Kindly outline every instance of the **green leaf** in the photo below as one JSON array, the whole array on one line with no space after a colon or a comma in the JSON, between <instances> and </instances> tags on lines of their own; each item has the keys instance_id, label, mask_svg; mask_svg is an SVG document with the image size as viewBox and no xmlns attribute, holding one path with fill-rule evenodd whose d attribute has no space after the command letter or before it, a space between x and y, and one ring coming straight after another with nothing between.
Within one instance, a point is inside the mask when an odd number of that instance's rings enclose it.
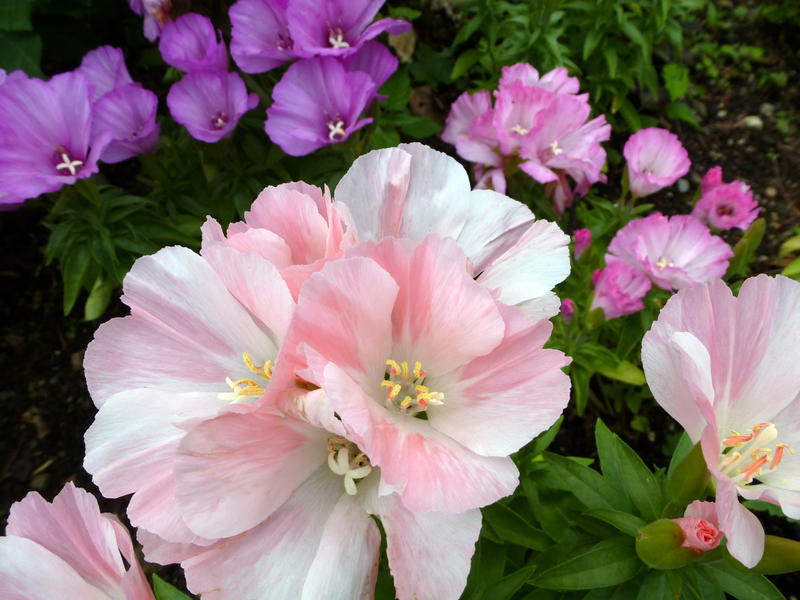
<instances>
[{"instance_id":1,"label":"green leaf","mask_svg":"<svg viewBox=\"0 0 800 600\"><path fill-rule=\"evenodd\" d=\"M532 526L524 517L510 508L501 504L495 504L482 509L483 516L496 533L505 541L539 551L543 551L549 547L551 542L545 532Z\"/></svg>"},{"instance_id":2,"label":"green leaf","mask_svg":"<svg viewBox=\"0 0 800 600\"><path fill-rule=\"evenodd\" d=\"M694 445L685 430L681 435L676 445L671 458L667 473L668 477L670 477L679 464L693 449Z\"/></svg>"},{"instance_id":3,"label":"green leaf","mask_svg":"<svg viewBox=\"0 0 800 600\"><path fill-rule=\"evenodd\" d=\"M422 14L421 11L408 7L389 7L389 16L393 18L400 19L406 19L410 21L416 19Z\"/></svg>"},{"instance_id":4,"label":"green leaf","mask_svg":"<svg viewBox=\"0 0 800 600\"><path fill-rule=\"evenodd\" d=\"M0 63L6 71L22 70L32 77L44 78L40 66L42 43L40 35L28 32L0 32Z\"/></svg>"},{"instance_id":5,"label":"green leaf","mask_svg":"<svg viewBox=\"0 0 800 600\"><path fill-rule=\"evenodd\" d=\"M627 512L610 509L597 509L584 512L584 514L600 520L611 525L620 531L630 536L635 537L640 529L647 523L640 518Z\"/></svg>"},{"instance_id":6,"label":"green leaf","mask_svg":"<svg viewBox=\"0 0 800 600\"><path fill-rule=\"evenodd\" d=\"M641 386L646 383L645 375L642 370L626 360L622 360L614 369L597 368L597 372L611 379L634 385Z\"/></svg>"},{"instance_id":7,"label":"green leaf","mask_svg":"<svg viewBox=\"0 0 800 600\"><path fill-rule=\"evenodd\" d=\"M533 574L535 569L534 565L528 565L506 576L487 587L483 595L483 600L509 600L530 578Z\"/></svg>"},{"instance_id":8,"label":"green leaf","mask_svg":"<svg viewBox=\"0 0 800 600\"><path fill-rule=\"evenodd\" d=\"M408 70L404 65L398 69L379 89L379 93L388 96L381 104L382 109L393 111L398 111L403 110L407 106L411 90L411 85Z\"/></svg>"},{"instance_id":9,"label":"green leaf","mask_svg":"<svg viewBox=\"0 0 800 600\"><path fill-rule=\"evenodd\" d=\"M670 587L667 575L665 571L650 571L643 579L636 600L674 600L676 596L673 593Z\"/></svg>"},{"instance_id":10,"label":"green leaf","mask_svg":"<svg viewBox=\"0 0 800 600\"><path fill-rule=\"evenodd\" d=\"M98 278L88 296L84 308L84 320L91 321L96 319L103 315L110 302L115 286L113 280L108 280L104 281L100 278Z\"/></svg>"},{"instance_id":11,"label":"green leaf","mask_svg":"<svg viewBox=\"0 0 800 600\"><path fill-rule=\"evenodd\" d=\"M156 600L192 600L192 596L186 594L162 579L157 574L153 574L153 589Z\"/></svg>"},{"instance_id":12,"label":"green leaf","mask_svg":"<svg viewBox=\"0 0 800 600\"><path fill-rule=\"evenodd\" d=\"M397 130L392 127L388 127L381 123L380 123L371 134L369 142L370 148L372 150L394 147L401 143L401 138Z\"/></svg>"},{"instance_id":13,"label":"green leaf","mask_svg":"<svg viewBox=\"0 0 800 600\"><path fill-rule=\"evenodd\" d=\"M526 448L525 455L532 458L538 456L547 449L554 439L561 427L564 418L563 414L550 428L536 437Z\"/></svg>"},{"instance_id":14,"label":"green leaf","mask_svg":"<svg viewBox=\"0 0 800 600\"><path fill-rule=\"evenodd\" d=\"M740 600L786 600L780 592L766 577L725 560L696 566L699 572L703 573L713 580L723 591Z\"/></svg>"},{"instance_id":15,"label":"green leaf","mask_svg":"<svg viewBox=\"0 0 800 600\"><path fill-rule=\"evenodd\" d=\"M763 217L753 222L733 249L734 255L730 262L728 269L725 275L725 280L736 275L746 275L749 265L754 258L757 249L761 242L765 232L766 222Z\"/></svg>"},{"instance_id":16,"label":"green leaf","mask_svg":"<svg viewBox=\"0 0 800 600\"><path fill-rule=\"evenodd\" d=\"M549 453L544 453L546 470L539 474L539 478L552 488L571 492L587 509L618 509L619 501L617 490L595 470L560 455Z\"/></svg>"},{"instance_id":17,"label":"green leaf","mask_svg":"<svg viewBox=\"0 0 800 600\"><path fill-rule=\"evenodd\" d=\"M665 110L667 118L674 120L680 120L690 124L697 129L701 129L691 108L686 104L682 102L673 102L667 106Z\"/></svg>"},{"instance_id":18,"label":"green leaf","mask_svg":"<svg viewBox=\"0 0 800 600\"><path fill-rule=\"evenodd\" d=\"M439 133L442 129L441 125L427 118L408 115L404 115L394 120L394 122L405 135L419 139L428 137Z\"/></svg>"},{"instance_id":19,"label":"green leaf","mask_svg":"<svg viewBox=\"0 0 800 600\"><path fill-rule=\"evenodd\" d=\"M795 259L781 271L782 275L793 278L793 279L800 280L800 257Z\"/></svg>"},{"instance_id":20,"label":"green leaf","mask_svg":"<svg viewBox=\"0 0 800 600\"><path fill-rule=\"evenodd\" d=\"M84 244L77 244L71 250L62 264L62 277L64 285L63 308L65 315L69 314L73 307L80 291L84 285L84 281L91 261L91 256L88 247Z\"/></svg>"},{"instance_id":21,"label":"green leaf","mask_svg":"<svg viewBox=\"0 0 800 600\"><path fill-rule=\"evenodd\" d=\"M604 540L589 546L567 552L565 557L561 555L545 556L538 573L530 582L537 586L548 589L561 590L582 590L618 585L636 576L644 567L636 555L632 538L626 536ZM550 567L548 563L558 561Z\"/></svg>"},{"instance_id":22,"label":"green leaf","mask_svg":"<svg viewBox=\"0 0 800 600\"><path fill-rule=\"evenodd\" d=\"M680 462L670 476L668 483L668 491L670 499L677 507L683 507L696 499L703 499L704 492L710 480L710 474L699 441L686 456Z\"/></svg>"},{"instance_id":23,"label":"green leaf","mask_svg":"<svg viewBox=\"0 0 800 600\"><path fill-rule=\"evenodd\" d=\"M790 254L800 251L800 235L796 235L782 243L779 250L778 258L782 258Z\"/></svg>"},{"instance_id":24,"label":"green leaf","mask_svg":"<svg viewBox=\"0 0 800 600\"><path fill-rule=\"evenodd\" d=\"M464 592L462 593L461 600L482 600L484 591L489 583L497 581L502 578L504 572L506 560L506 546L488 541L482 535L476 546L476 550L471 562L471 567Z\"/></svg>"},{"instance_id":25,"label":"green leaf","mask_svg":"<svg viewBox=\"0 0 800 600\"><path fill-rule=\"evenodd\" d=\"M459 56L454 65L450 76L453 81L467 72L469 68L473 66L484 54L484 53L475 48L472 48L465 51Z\"/></svg>"},{"instance_id":26,"label":"green leaf","mask_svg":"<svg viewBox=\"0 0 800 600\"><path fill-rule=\"evenodd\" d=\"M662 76L664 80L665 86L673 102L685 96L689 88L689 69L685 64L672 62L665 65L662 70Z\"/></svg>"},{"instance_id":27,"label":"green leaf","mask_svg":"<svg viewBox=\"0 0 800 600\"><path fill-rule=\"evenodd\" d=\"M577 364L573 363L570 367L570 375L575 402L578 415L583 415L588 399L589 380L591 375L589 371Z\"/></svg>"},{"instance_id":28,"label":"green leaf","mask_svg":"<svg viewBox=\"0 0 800 600\"><path fill-rule=\"evenodd\" d=\"M32 0L3 0L0 4L0 30L7 31L32 31L31 16Z\"/></svg>"},{"instance_id":29,"label":"green leaf","mask_svg":"<svg viewBox=\"0 0 800 600\"><path fill-rule=\"evenodd\" d=\"M583 47L583 59L586 60L592 53L596 47L599 41L603 38L604 32L602 29L594 29L585 36Z\"/></svg>"}]
</instances>

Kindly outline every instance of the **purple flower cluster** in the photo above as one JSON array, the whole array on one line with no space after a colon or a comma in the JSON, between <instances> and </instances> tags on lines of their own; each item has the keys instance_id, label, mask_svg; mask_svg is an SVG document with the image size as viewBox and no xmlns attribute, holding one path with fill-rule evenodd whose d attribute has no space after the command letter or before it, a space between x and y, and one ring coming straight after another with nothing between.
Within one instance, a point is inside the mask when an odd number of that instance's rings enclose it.
<instances>
[{"instance_id":1,"label":"purple flower cluster","mask_svg":"<svg viewBox=\"0 0 800 600\"><path fill-rule=\"evenodd\" d=\"M165 62L186 73L182 79L171 86L167 99L169 110L175 121L186 127L192 137L205 142L213 143L231 135L242 115L258 104L258 95L248 94L244 82L236 72L227 72L228 62L227 47L209 18L198 14L190 13L166 24L161 32L159 49Z\"/></svg>"},{"instance_id":2,"label":"purple flower cluster","mask_svg":"<svg viewBox=\"0 0 800 600\"><path fill-rule=\"evenodd\" d=\"M306 155L323 146L344 142L355 131L371 122L372 118L359 118L365 109L379 97L377 90L396 69L398 61L384 46L371 40L382 32L399 33L410 30L409 22L387 18L371 23L385 0L239 0L229 10L232 27L231 53L235 62L246 73L262 73L297 58L273 89L273 103L267 111L265 130L269 137L288 154L296 156Z\"/></svg>"},{"instance_id":3,"label":"purple flower cluster","mask_svg":"<svg viewBox=\"0 0 800 600\"><path fill-rule=\"evenodd\" d=\"M120 49L104 46L88 52L77 70L57 75L47 81L28 77L20 72L0 76L0 114L5 115L0 127L0 171L3 175L0 185L0 204L14 204L47 192L53 192L82 178L87 178L98 171L97 161L116 163L138 154L154 151L160 129L156 121L157 96L131 80Z\"/></svg>"},{"instance_id":4,"label":"purple flower cluster","mask_svg":"<svg viewBox=\"0 0 800 600\"><path fill-rule=\"evenodd\" d=\"M587 94L578 94L579 84L577 78L569 77L565 68L557 68L540 77L538 71L528 64L520 63L503 69L493 108L490 92L463 93L452 106L442 138L455 146L459 155L474 163L478 188L492 188L501 193L505 193L505 175L519 168L539 182L550 185L547 190L559 215L571 204L575 195L583 196L592 184L607 180L601 171L606 154L600 143L609 139L611 130L603 115L587 122L591 110ZM567 174L574 181L572 186L567 178Z\"/></svg>"}]
</instances>

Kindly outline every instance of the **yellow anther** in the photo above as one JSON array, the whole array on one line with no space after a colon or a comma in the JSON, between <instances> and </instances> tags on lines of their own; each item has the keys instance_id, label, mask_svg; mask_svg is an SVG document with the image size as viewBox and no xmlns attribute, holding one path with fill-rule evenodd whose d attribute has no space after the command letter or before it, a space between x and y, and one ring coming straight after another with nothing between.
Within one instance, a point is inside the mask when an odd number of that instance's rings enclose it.
<instances>
[{"instance_id":1,"label":"yellow anther","mask_svg":"<svg viewBox=\"0 0 800 600\"><path fill-rule=\"evenodd\" d=\"M426 375L426 373L422 370L420 361L415 361L415 365L414 368L413 373L416 379L420 379Z\"/></svg>"},{"instance_id":2,"label":"yellow anther","mask_svg":"<svg viewBox=\"0 0 800 600\"><path fill-rule=\"evenodd\" d=\"M405 360L401 363L402 365L402 375L404 378L408 378L409 371L408 368L408 364Z\"/></svg>"},{"instance_id":3,"label":"yellow anther","mask_svg":"<svg viewBox=\"0 0 800 600\"><path fill-rule=\"evenodd\" d=\"M389 359L385 361L385 364L390 367L390 369L391 373L395 374L399 374L401 370L401 367L396 361Z\"/></svg>"},{"instance_id":4,"label":"yellow anther","mask_svg":"<svg viewBox=\"0 0 800 600\"><path fill-rule=\"evenodd\" d=\"M245 352L243 354L243 361L250 371L268 380L271 379L272 373L272 360L268 360L263 366L256 366L249 353Z\"/></svg>"}]
</instances>

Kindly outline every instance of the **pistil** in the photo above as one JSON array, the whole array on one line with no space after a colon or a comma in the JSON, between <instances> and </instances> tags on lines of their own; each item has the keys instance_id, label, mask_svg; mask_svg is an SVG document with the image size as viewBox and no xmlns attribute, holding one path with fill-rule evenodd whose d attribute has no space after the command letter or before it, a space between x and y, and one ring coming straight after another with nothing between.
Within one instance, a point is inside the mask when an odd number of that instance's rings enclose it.
<instances>
[{"instance_id":1,"label":"pistil","mask_svg":"<svg viewBox=\"0 0 800 600\"><path fill-rule=\"evenodd\" d=\"M343 476L344 488L347 494L352 496L357 494L356 480L362 479L370 474L372 469L369 459L352 441L336 436L328 437L328 466L334 474Z\"/></svg>"},{"instance_id":2,"label":"pistil","mask_svg":"<svg viewBox=\"0 0 800 600\"><path fill-rule=\"evenodd\" d=\"M72 159L68 152L64 148L59 148L58 153L62 163L57 164L55 168L59 171L68 170L70 176L75 176L79 167L83 165L83 161Z\"/></svg>"},{"instance_id":3,"label":"pistil","mask_svg":"<svg viewBox=\"0 0 800 600\"><path fill-rule=\"evenodd\" d=\"M346 136L345 125L344 121L337 117L336 119L332 119L327 121L327 126L329 130L329 139L334 142L340 141Z\"/></svg>"}]
</instances>

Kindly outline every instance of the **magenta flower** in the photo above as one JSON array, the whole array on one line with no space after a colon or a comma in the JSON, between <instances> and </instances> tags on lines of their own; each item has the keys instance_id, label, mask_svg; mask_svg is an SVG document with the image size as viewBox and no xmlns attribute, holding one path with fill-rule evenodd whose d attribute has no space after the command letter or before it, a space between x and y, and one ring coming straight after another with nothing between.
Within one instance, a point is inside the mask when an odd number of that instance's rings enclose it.
<instances>
[{"instance_id":1,"label":"magenta flower","mask_svg":"<svg viewBox=\"0 0 800 600\"><path fill-rule=\"evenodd\" d=\"M640 197L649 195L672 184L688 172L691 165L687 152L676 135L666 130L658 128L645 128L632 135L625 144L623 151L627 164L630 189L634 195Z\"/></svg>"},{"instance_id":2,"label":"magenta flower","mask_svg":"<svg viewBox=\"0 0 800 600\"><path fill-rule=\"evenodd\" d=\"M570 323L573 319L575 311L575 306L573 301L569 298L565 298L562 302L560 312L562 319L566 324Z\"/></svg>"},{"instance_id":3,"label":"magenta flower","mask_svg":"<svg viewBox=\"0 0 800 600\"><path fill-rule=\"evenodd\" d=\"M721 182L722 172L721 167L715 167L708 172L701 182L701 197L695 206L691 214L709 226L724 230L736 227L743 230L747 229L757 217L760 209L753 197L753 193L747 185L737 180L726 184Z\"/></svg>"},{"instance_id":4,"label":"magenta flower","mask_svg":"<svg viewBox=\"0 0 800 600\"><path fill-rule=\"evenodd\" d=\"M745 280L736 298L722 281L716 280L679 292L669 300L643 341L642 360L648 383L658 403L684 427L693 443L701 442L705 460L715 482L717 523L728 539L727 548L734 557L748 567L756 566L764 548L764 532L757 518L738 502L737 496L779 504L788 518L800 518L800 472L794 451L800 446L800 431L797 426L800 395L800 356L797 343L800 333L800 283L781 276L774 278L761 275Z\"/></svg>"},{"instance_id":5,"label":"magenta flower","mask_svg":"<svg viewBox=\"0 0 800 600\"><path fill-rule=\"evenodd\" d=\"M591 244L591 231L587 228L582 228L574 231L574 257L576 261Z\"/></svg>"},{"instance_id":6,"label":"magenta flower","mask_svg":"<svg viewBox=\"0 0 800 600\"><path fill-rule=\"evenodd\" d=\"M127 69L122 51L118 48L110 46L102 46L88 52L83 58L80 66L75 71L85 76L92 86L91 98L93 102L97 100L107 93L117 88L134 83Z\"/></svg>"},{"instance_id":7,"label":"magenta flower","mask_svg":"<svg viewBox=\"0 0 800 600\"><path fill-rule=\"evenodd\" d=\"M603 269L596 270L592 277L592 282L594 286L594 294L590 308L590 311L601 307L607 320L634 313L645 308L642 299L650 289L652 283L641 271L623 262L611 262Z\"/></svg>"},{"instance_id":8,"label":"magenta flower","mask_svg":"<svg viewBox=\"0 0 800 600\"><path fill-rule=\"evenodd\" d=\"M362 112L377 97L377 90L383 82L397 68L397 59L385 48L377 43L364 44L359 53L344 60L326 56L298 61L290 67L273 89L273 103L267 111L265 130L273 142L277 144L288 154L295 156L305 155L325 145L340 143L348 139L353 132L372 122L372 118L359 118ZM367 53L372 56L358 56L362 53ZM368 72L361 68L371 68Z\"/></svg>"},{"instance_id":9,"label":"magenta flower","mask_svg":"<svg viewBox=\"0 0 800 600\"><path fill-rule=\"evenodd\" d=\"M153 600L153 596L136 557L129 533L114 515L101 513L94 496L68 482L50 504L35 492L31 492L22 500L11 505L5 537L0 537L0 597L7 599L49 600L55 597L101 600L112 598L123 600ZM123 558L128 563L128 569L123 564Z\"/></svg>"},{"instance_id":10,"label":"magenta flower","mask_svg":"<svg viewBox=\"0 0 800 600\"><path fill-rule=\"evenodd\" d=\"M240 76L236 73L202 71L187 74L178 82L172 85L167 97L167 103L171 114L176 121L186 127L192 137L205 142L213 143L232 134L241 116L258 104L258 96L254 93L248 95L246 87Z\"/></svg>"},{"instance_id":11,"label":"magenta flower","mask_svg":"<svg viewBox=\"0 0 800 600\"><path fill-rule=\"evenodd\" d=\"M168 23L164 26L159 44L159 50L165 62L170 65L185 72L206 71L215 71L226 72L228 63L227 50L219 32L215 30L211 20L207 17L194 13L188 13Z\"/></svg>"},{"instance_id":12,"label":"magenta flower","mask_svg":"<svg viewBox=\"0 0 800 600\"><path fill-rule=\"evenodd\" d=\"M715 504L710 502L693 501L686 509L683 517L672 520L680 526L685 537L681 545L701 553L714 549L718 546L723 536L717 523L717 514Z\"/></svg>"},{"instance_id":13,"label":"magenta flower","mask_svg":"<svg viewBox=\"0 0 800 600\"><path fill-rule=\"evenodd\" d=\"M343 56L355 51L368 41L385 31L394 34L404 33L411 29L411 25L407 21L385 18L372 23L373 19L386 0L328 0L321 2L317 0L289 0L286 12L288 27L295 45L310 54L331 55Z\"/></svg>"},{"instance_id":14,"label":"magenta flower","mask_svg":"<svg viewBox=\"0 0 800 600\"><path fill-rule=\"evenodd\" d=\"M97 172L97 161L112 138L110 133L102 132L96 137L91 136L92 114L89 83L83 75L76 73L64 73L55 76L48 81L18 77L0 87L0 113L6 117L0 127L0 170L3 174L2 191L12 197L31 198L43 193L56 191L64 185L73 185L78 179L88 177Z\"/></svg>"},{"instance_id":15,"label":"magenta flower","mask_svg":"<svg viewBox=\"0 0 800 600\"><path fill-rule=\"evenodd\" d=\"M607 264L622 261L642 271L659 287L666 290L681 289L724 275L734 251L720 238L711 234L707 227L692 215L679 215L668 218L658 212L643 219L633 220L619 230L610 243L606 257Z\"/></svg>"}]
</instances>

